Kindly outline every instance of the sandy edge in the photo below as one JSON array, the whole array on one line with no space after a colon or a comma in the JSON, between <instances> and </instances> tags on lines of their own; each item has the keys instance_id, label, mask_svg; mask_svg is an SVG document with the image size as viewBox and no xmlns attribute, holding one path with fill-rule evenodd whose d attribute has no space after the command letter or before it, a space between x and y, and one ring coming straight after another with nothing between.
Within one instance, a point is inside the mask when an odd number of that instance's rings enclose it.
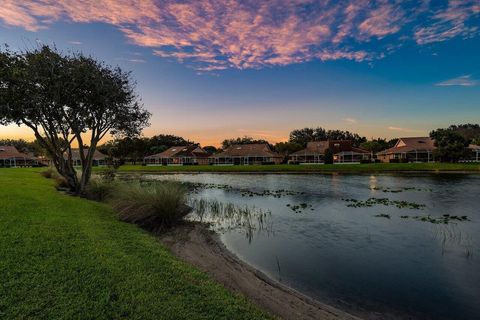
<instances>
[{"instance_id":1,"label":"sandy edge","mask_svg":"<svg viewBox=\"0 0 480 320\"><path fill-rule=\"evenodd\" d=\"M180 225L171 230L159 235L161 242L177 257L182 260L194 265L208 274L217 281L233 292L243 294L259 307L283 319L359 319L345 312L310 298L271 279L263 273L245 263L227 249L221 241L219 235L209 229L204 224L188 222Z\"/></svg>"}]
</instances>

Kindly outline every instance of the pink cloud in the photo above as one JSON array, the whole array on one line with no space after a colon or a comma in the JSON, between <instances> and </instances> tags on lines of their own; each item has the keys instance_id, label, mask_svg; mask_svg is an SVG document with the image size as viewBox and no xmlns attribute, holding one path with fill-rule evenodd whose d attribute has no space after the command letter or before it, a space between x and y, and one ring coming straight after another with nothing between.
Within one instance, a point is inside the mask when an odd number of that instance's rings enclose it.
<instances>
[{"instance_id":1,"label":"pink cloud","mask_svg":"<svg viewBox=\"0 0 480 320\"><path fill-rule=\"evenodd\" d=\"M402 0L349 0L336 2L315 0L271 0L267 1L249 0L186 0L182 1L166 0L21 0L4 0L0 9L0 19L5 26L22 27L31 32L50 27L56 21L69 21L79 23L99 22L116 26L132 44L152 48L155 55L189 64L199 71L221 70L229 68L245 69L305 62L318 59L322 61L344 59L358 61L379 59L399 47L396 42L411 38L403 32L406 24L413 22L421 13L430 16L425 25L414 27L414 37L418 44L442 41L458 36L474 36L478 31L477 27L469 24L469 19L480 12L479 0L451 0L447 7L431 12L429 0L416 0L413 9L404 8ZM368 48L371 39L385 42L375 48ZM389 42L387 36L396 36Z\"/></svg>"},{"instance_id":2,"label":"pink cloud","mask_svg":"<svg viewBox=\"0 0 480 320\"><path fill-rule=\"evenodd\" d=\"M445 41L453 38L459 36L466 38L478 35L479 31L478 26L468 24L468 21L480 13L480 5L478 0L450 0L447 8L436 11L432 18L434 22L428 26L418 27L414 34L415 39L418 44L425 44Z\"/></svg>"}]
</instances>

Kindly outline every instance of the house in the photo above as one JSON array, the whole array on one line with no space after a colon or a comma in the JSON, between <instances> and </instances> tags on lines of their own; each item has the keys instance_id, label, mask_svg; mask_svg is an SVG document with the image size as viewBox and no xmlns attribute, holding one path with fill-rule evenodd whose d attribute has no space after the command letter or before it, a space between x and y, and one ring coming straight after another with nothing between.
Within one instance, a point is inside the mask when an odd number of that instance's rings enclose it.
<instances>
[{"instance_id":1,"label":"house","mask_svg":"<svg viewBox=\"0 0 480 320\"><path fill-rule=\"evenodd\" d=\"M434 157L433 153L435 149L434 140L429 137L409 137L405 138L399 138L394 147L387 149L377 153L377 159L383 162L429 162L434 161Z\"/></svg>"},{"instance_id":2,"label":"house","mask_svg":"<svg viewBox=\"0 0 480 320\"><path fill-rule=\"evenodd\" d=\"M470 144L467 148L467 155L464 161L462 162L480 162L480 145L476 145Z\"/></svg>"},{"instance_id":3,"label":"house","mask_svg":"<svg viewBox=\"0 0 480 320\"><path fill-rule=\"evenodd\" d=\"M0 146L0 167L18 167L37 166L39 165L38 160L34 156L19 152L14 146Z\"/></svg>"},{"instance_id":4,"label":"house","mask_svg":"<svg viewBox=\"0 0 480 320\"><path fill-rule=\"evenodd\" d=\"M332 151L334 163L359 163L362 161L370 160L371 156L369 151L353 146L352 141L348 140L327 140L323 141L313 141L308 143L305 149L299 151L289 155L289 163L300 164L323 164L325 159L325 153L328 149Z\"/></svg>"},{"instance_id":5,"label":"house","mask_svg":"<svg viewBox=\"0 0 480 320\"><path fill-rule=\"evenodd\" d=\"M271 150L268 144L245 144L243 145L232 145L222 152L216 154L211 157L211 163L215 165L241 165L264 164L278 164L282 162L284 157L281 155Z\"/></svg>"},{"instance_id":6,"label":"house","mask_svg":"<svg viewBox=\"0 0 480 320\"><path fill-rule=\"evenodd\" d=\"M145 157L144 160L144 164L149 165L196 165L209 164L209 158L211 154L207 152L197 145L190 145L188 146L178 146L172 147L164 151L164 152Z\"/></svg>"},{"instance_id":7,"label":"house","mask_svg":"<svg viewBox=\"0 0 480 320\"><path fill-rule=\"evenodd\" d=\"M95 166L103 166L108 165L111 161L112 159L108 156L104 154L97 150L95 150L92 161L92 165ZM80 153L79 149L72 149L72 161L74 166L81 166L81 160ZM88 148L84 149L84 151L85 156L87 154L89 149Z\"/></svg>"}]
</instances>

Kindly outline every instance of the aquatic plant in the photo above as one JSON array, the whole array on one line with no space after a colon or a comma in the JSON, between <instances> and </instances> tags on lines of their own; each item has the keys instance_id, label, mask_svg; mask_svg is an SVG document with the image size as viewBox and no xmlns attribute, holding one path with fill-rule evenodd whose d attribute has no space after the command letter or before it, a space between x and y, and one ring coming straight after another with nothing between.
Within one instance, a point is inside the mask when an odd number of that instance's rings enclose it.
<instances>
[{"instance_id":1,"label":"aquatic plant","mask_svg":"<svg viewBox=\"0 0 480 320\"><path fill-rule=\"evenodd\" d=\"M382 214L384 213L375 215L375 217L381 217L385 218L390 219L390 215L388 214Z\"/></svg>"},{"instance_id":2,"label":"aquatic plant","mask_svg":"<svg viewBox=\"0 0 480 320\"><path fill-rule=\"evenodd\" d=\"M313 211L314 210L312 205L310 204L305 203L301 203L297 205L287 204L286 206L290 208L290 209L296 213L300 213L309 208Z\"/></svg>"},{"instance_id":3,"label":"aquatic plant","mask_svg":"<svg viewBox=\"0 0 480 320\"><path fill-rule=\"evenodd\" d=\"M432 189L428 188L424 188L408 187L403 187L395 189L394 188L386 187L375 187L377 186L369 188L372 190L379 191L386 193L399 193L405 191L407 191L432 192Z\"/></svg>"},{"instance_id":4,"label":"aquatic plant","mask_svg":"<svg viewBox=\"0 0 480 320\"><path fill-rule=\"evenodd\" d=\"M357 208L364 207L371 207L375 205L394 206L398 208L416 209L420 210L427 206L423 204L418 204L418 203L396 200L390 200L387 198L375 198L373 197L366 200L367 201L362 201L354 199L341 199L344 201L350 203L346 206L351 207Z\"/></svg>"},{"instance_id":5,"label":"aquatic plant","mask_svg":"<svg viewBox=\"0 0 480 320\"><path fill-rule=\"evenodd\" d=\"M201 222L205 222L212 223L214 228L218 231L240 230L245 233L246 238L251 242L255 231L260 232L267 232L267 234L273 233L273 222L270 211L246 205L240 206L230 203L224 203L217 200L192 198L188 203L193 209L192 213L190 216L193 220L197 220Z\"/></svg>"}]
</instances>

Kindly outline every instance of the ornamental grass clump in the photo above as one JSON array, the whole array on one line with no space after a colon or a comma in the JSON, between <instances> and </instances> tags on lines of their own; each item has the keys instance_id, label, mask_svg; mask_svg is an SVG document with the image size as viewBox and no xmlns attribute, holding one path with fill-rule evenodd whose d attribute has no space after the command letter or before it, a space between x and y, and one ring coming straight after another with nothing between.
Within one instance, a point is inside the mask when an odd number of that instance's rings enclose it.
<instances>
[{"instance_id":1,"label":"ornamental grass clump","mask_svg":"<svg viewBox=\"0 0 480 320\"><path fill-rule=\"evenodd\" d=\"M183 217L189 213L190 209L186 204L186 190L184 186L179 183L171 182L167 182L143 184L139 182L132 182L134 183L124 184L118 188L114 194L110 199L111 204L118 215L120 220L127 222L136 224L149 231L157 233L178 223Z\"/></svg>"},{"instance_id":2,"label":"ornamental grass clump","mask_svg":"<svg viewBox=\"0 0 480 320\"><path fill-rule=\"evenodd\" d=\"M104 201L108 198L112 197L116 191L119 187L119 183L115 181L102 178L95 177L90 180L85 190L85 197L90 200L99 201Z\"/></svg>"}]
</instances>

